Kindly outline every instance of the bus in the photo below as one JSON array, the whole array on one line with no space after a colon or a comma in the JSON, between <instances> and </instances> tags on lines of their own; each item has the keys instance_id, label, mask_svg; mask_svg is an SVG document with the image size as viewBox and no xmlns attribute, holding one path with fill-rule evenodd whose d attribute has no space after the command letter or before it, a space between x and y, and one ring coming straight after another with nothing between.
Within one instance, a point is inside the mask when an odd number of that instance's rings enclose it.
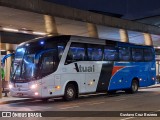
<instances>
[{"instance_id":1,"label":"bus","mask_svg":"<svg viewBox=\"0 0 160 120\"><path fill-rule=\"evenodd\" d=\"M16 97L38 98L39 99L46 100L53 97L62 97L68 101L73 100L82 94L102 92L106 92L110 93L115 92L119 90L123 90L128 93L136 93L139 87L144 87L149 86L155 84L156 77L155 54L153 46L147 46L121 42L115 41L92 38L76 36L66 35L59 36L54 36L39 38L29 41L23 43L18 46L16 50L13 62L11 66L11 76L9 85L11 96Z\"/></svg>"}]
</instances>

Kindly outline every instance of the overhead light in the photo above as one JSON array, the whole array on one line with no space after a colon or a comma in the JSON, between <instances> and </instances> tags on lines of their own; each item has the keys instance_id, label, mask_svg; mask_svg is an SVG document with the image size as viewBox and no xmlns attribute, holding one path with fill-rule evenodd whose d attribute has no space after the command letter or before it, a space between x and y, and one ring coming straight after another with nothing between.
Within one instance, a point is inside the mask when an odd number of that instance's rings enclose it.
<instances>
[{"instance_id":1,"label":"overhead light","mask_svg":"<svg viewBox=\"0 0 160 120\"><path fill-rule=\"evenodd\" d=\"M46 33L42 32L33 32L33 34L40 35L46 35Z\"/></svg>"},{"instance_id":2,"label":"overhead light","mask_svg":"<svg viewBox=\"0 0 160 120\"><path fill-rule=\"evenodd\" d=\"M158 47L153 47L156 49L160 49L160 46L156 46Z\"/></svg>"},{"instance_id":3,"label":"overhead light","mask_svg":"<svg viewBox=\"0 0 160 120\"><path fill-rule=\"evenodd\" d=\"M32 32L32 30L27 30L26 28L18 29L11 28L3 27L0 26L1 28L1 30L12 32L17 32L27 34L33 34L38 35L42 35L43 36L48 34L44 32L40 32L36 31Z\"/></svg>"},{"instance_id":4,"label":"overhead light","mask_svg":"<svg viewBox=\"0 0 160 120\"><path fill-rule=\"evenodd\" d=\"M19 30L18 29L8 28L2 28L2 30L7 31L14 32L18 32Z\"/></svg>"},{"instance_id":5,"label":"overhead light","mask_svg":"<svg viewBox=\"0 0 160 120\"><path fill-rule=\"evenodd\" d=\"M25 33L30 33L27 31L20 31L18 32Z\"/></svg>"},{"instance_id":6,"label":"overhead light","mask_svg":"<svg viewBox=\"0 0 160 120\"><path fill-rule=\"evenodd\" d=\"M22 30L27 30L27 28L22 28Z\"/></svg>"}]
</instances>

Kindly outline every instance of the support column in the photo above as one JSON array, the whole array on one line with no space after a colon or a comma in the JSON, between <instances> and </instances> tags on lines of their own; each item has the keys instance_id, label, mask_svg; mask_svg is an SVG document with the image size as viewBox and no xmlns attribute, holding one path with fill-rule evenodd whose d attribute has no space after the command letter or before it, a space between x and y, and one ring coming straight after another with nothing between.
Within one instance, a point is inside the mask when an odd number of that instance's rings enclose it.
<instances>
[{"instance_id":1,"label":"support column","mask_svg":"<svg viewBox=\"0 0 160 120\"><path fill-rule=\"evenodd\" d=\"M143 33L144 37L144 41L145 45L153 45L153 43L152 39L151 34L147 33Z\"/></svg>"},{"instance_id":2,"label":"support column","mask_svg":"<svg viewBox=\"0 0 160 120\"><path fill-rule=\"evenodd\" d=\"M58 35L57 26L55 20L55 18L51 16L48 15L44 15L45 27L45 29L48 34L48 35L52 35L57 36Z\"/></svg>"},{"instance_id":3,"label":"support column","mask_svg":"<svg viewBox=\"0 0 160 120\"><path fill-rule=\"evenodd\" d=\"M10 57L6 59L5 64L5 80L8 81L9 81L10 77L10 70L12 58ZM7 51L7 54L11 54L11 52L9 51Z\"/></svg>"},{"instance_id":4,"label":"support column","mask_svg":"<svg viewBox=\"0 0 160 120\"><path fill-rule=\"evenodd\" d=\"M127 30L123 29L119 29L120 37L121 42L129 42L129 39Z\"/></svg>"},{"instance_id":5,"label":"support column","mask_svg":"<svg viewBox=\"0 0 160 120\"><path fill-rule=\"evenodd\" d=\"M1 63L0 65L0 98L2 98L2 85L1 72ZM0 34L0 51L1 49L1 32ZM0 61L1 59L1 50L0 52Z\"/></svg>"},{"instance_id":6,"label":"support column","mask_svg":"<svg viewBox=\"0 0 160 120\"><path fill-rule=\"evenodd\" d=\"M91 23L87 23L87 27L89 35L89 37L91 37L98 38L99 36L98 35L98 31L96 25Z\"/></svg>"}]
</instances>

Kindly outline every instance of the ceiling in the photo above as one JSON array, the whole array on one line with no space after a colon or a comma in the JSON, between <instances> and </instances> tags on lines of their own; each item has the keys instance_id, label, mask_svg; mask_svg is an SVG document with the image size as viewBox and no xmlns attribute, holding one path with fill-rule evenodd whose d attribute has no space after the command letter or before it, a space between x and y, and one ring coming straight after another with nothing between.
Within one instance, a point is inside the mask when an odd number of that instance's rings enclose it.
<instances>
[{"instance_id":1,"label":"ceiling","mask_svg":"<svg viewBox=\"0 0 160 120\"><path fill-rule=\"evenodd\" d=\"M160 15L156 15L156 16L147 17L140 19L138 19L135 21L147 24L156 26L160 27Z\"/></svg>"},{"instance_id":2,"label":"ceiling","mask_svg":"<svg viewBox=\"0 0 160 120\"><path fill-rule=\"evenodd\" d=\"M45 32L45 28L43 15L41 14L34 13L20 10L11 8L5 7L0 6L0 16L1 14L0 21L0 26L2 27L6 27L18 29L23 29L28 30L41 32ZM87 36L88 38L88 31L85 22L81 22L67 19L55 17L58 33L63 35L72 35ZM98 30L99 38L109 39L113 40L120 41L119 29L110 27L97 25ZM132 31L128 31L129 35L129 41L133 43L142 44L144 43L143 33ZM156 35L152 35L152 37L154 45L160 45L160 36ZM6 42L9 43L9 42L6 38ZM13 39L12 43L14 41ZM21 40L20 42L22 42ZM5 43L5 40L4 41Z\"/></svg>"},{"instance_id":3,"label":"ceiling","mask_svg":"<svg viewBox=\"0 0 160 120\"><path fill-rule=\"evenodd\" d=\"M160 1L158 0L120 0L122 1L116 0L80 0L45 0L43 1L47 1L51 3L54 3L67 6L74 8L75 8L87 11L93 11L98 12L105 15L105 14L110 16L114 15L112 16L116 17L130 20L134 20L148 17L149 16L155 16L160 14L160 5L159 7Z\"/></svg>"}]
</instances>

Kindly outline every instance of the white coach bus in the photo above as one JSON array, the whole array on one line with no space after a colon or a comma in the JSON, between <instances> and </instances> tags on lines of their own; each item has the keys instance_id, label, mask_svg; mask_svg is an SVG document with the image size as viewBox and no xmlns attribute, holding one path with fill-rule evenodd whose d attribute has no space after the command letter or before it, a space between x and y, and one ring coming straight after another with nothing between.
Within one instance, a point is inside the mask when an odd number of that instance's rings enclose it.
<instances>
[{"instance_id":1,"label":"white coach bus","mask_svg":"<svg viewBox=\"0 0 160 120\"><path fill-rule=\"evenodd\" d=\"M106 91L110 92L114 92L118 90L124 90L127 92L134 93L138 91L138 87L151 85L155 83L155 60L153 47L149 46L143 46L132 44L113 41L83 37L75 36L63 35L61 36L40 38L23 43L18 46L16 50L14 59L11 68L11 76L9 85L11 96L18 97L36 98L46 100L53 97L63 96L64 100L73 100L81 94ZM134 52L138 57L134 59ZM141 55L143 58L141 59ZM148 81L144 80L148 79Z\"/></svg>"}]
</instances>

